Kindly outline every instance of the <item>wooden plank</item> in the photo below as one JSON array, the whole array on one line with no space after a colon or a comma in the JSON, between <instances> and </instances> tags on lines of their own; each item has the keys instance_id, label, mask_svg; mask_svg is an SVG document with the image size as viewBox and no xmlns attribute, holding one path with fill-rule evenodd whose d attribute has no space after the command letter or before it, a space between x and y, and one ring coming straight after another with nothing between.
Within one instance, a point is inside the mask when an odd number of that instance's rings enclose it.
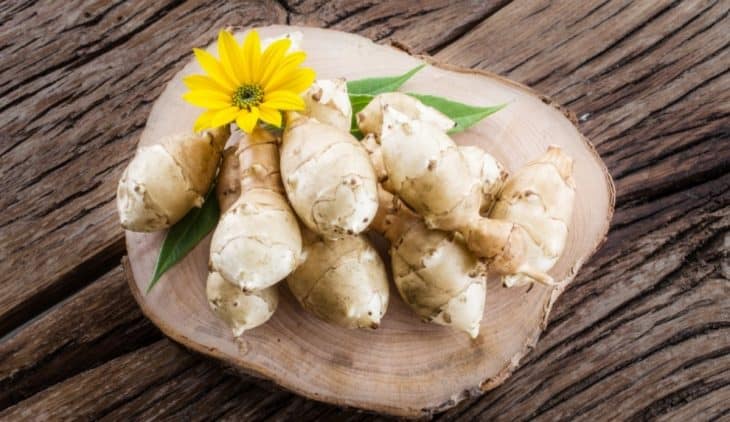
<instances>
[{"instance_id":1,"label":"wooden plank","mask_svg":"<svg viewBox=\"0 0 730 422\"><path fill-rule=\"evenodd\" d=\"M209 42L221 27L285 21L285 11L274 2L201 2L197 4L176 2L147 4L122 2L114 3L89 1L30 7L7 15L0 32L0 46L9 45L2 55L9 58L0 69L0 123L4 128L0 152L0 189L4 193L0 198L0 301L0 334L5 333L34 314L81 287L83 282L101 274L118 263L123 250L122 231L118 224L114 201L116 183L136 144L136 138L145 123L151 101L158 95L167 80L189 56L191 47ZM32 272L27 271L26 262L44 263Z\"/></svg>"},{"instance_id":2,"label":"wooden plank","mask_svg":"<svg viewBox=\"0 0 730 422\"><path fill-rule=\"evenodd\" d=\"M200 361L189 369L168 380L162 380L152 388L128 401L122 402L101 419L110 421L127 420L146 420L162 418L172 420L216 420L234 409L241 409L245 407L256 409L272 397L288 397L292 394L281 391L274 392L258 387L254 381L241 379L238 375L224 372L214 362Z\"/></svg>"},{"instance_id":3,"label":"wooden plank","mask_svg":"<svg viewBox=\"0 0 730 422\"><path fill-rule=\"evenodd\" d=\"M14 406L8 408L0 413L0 419L7 420L79 419L84 420L98 419L111 412L120 404L145 394L149 394L148 390L167 380L176 379L183 373L195 367L198 362L197 358L167 340L162 340L110 361L98 367L82 373L66 381L55 385Z\"/></svg>"},{"instance_id":4,"label":"wooden plank","mask_svg":"<svg viewBox=\"0 0 730 422\"><path fill-rule=\"evenodd\" d=\"M98 280L0 342L0 409L21 401L54 384L161 338L161 334L141 313L129 290L121 267L118 266Z\"/></svg>"},{"instance_id":5,"label":"wooden plank","mask_svg":"<svg viewBox=\"0 0 730 422\"><path fill-rule=\"evenodd\" d=\"M379 42L396 44L416 53L433 53L458 38L507 4L510 0L496 0L480 1L460 0L454 1L444 0L380 2L368 0L304 1L287 1L282 2L289 13L288 23L330 28L359 34Z\"/></svg>"}]
</instances>

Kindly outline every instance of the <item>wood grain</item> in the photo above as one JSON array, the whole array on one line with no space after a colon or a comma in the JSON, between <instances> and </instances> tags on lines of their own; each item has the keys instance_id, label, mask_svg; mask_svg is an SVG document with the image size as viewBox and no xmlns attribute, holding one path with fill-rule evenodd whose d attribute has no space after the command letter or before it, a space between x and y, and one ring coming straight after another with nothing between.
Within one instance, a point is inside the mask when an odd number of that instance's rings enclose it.
<instances>
[{"instance_id":1,"label":"wood grain","mask_svg":"<svg viewBox=\"0 0 730 422\"><path fill-rule=\"evenodd\" d=\"M547 420L566 414L585 421L597 408L618 419L705 420L728 418L727 371L730 342L727 330L708 322L729 322L727 292L691 308L685 299L711 279L725 287L729 281L727 226L724 222L730 212L727 144L729 139L728 3L724 1L561 1L463 2L438 10L443 2L333 2L296 0L281 3L225 2L155 3L147 15L143 4L84 1L57 3L22 1L0 3L0 90L14 89L0 97L0 120L5 126L0 138L0 271L2 344L19 335L35 337L24 322L44 318L39 313L79 294L80 289L115 269L123 253L122 232L114 224L114 181L133 150L152 101L186 59L190 47L208 44L222 24L306 22L379 36L394 31L379 42L397 42L452 63L497 71L547 94L576 112L585 134L596 144L616 180L618 206L607 242L556 304L547 332L508 383L439 417L444 419ZM244 383L211 365L199 389L211 392L198 400L179 400L191 377L162 374L137 399L105 397L84 403L90 415L114 402L123 416L206 419L207 401L223 409L222 419L243 416L250 420L382 419L308 401L288 393L275 393ZM23 400L54 384L91 392L98 387L74 376L100 364L78 361L76 368L40 383L12 401L21 408ZM405 19L388 14L388 7L407 13L409 3L431 12ZM121 369L108 377L130 389L142 380L121 376ZM130 349L149 345L150 337L125 336ZM58 326L56 336L73 338L70 326ZM30 342L17 353L30 354L41 342ZM42 363L50 349L39 349L32 359ZM654 370L668 379L672 386L655 383ZM626 331L645 330L658 323L637 340ZM669 313L681 316L658 325ZM147 373L154 373L155 364L147 360ZM23 381L17 376L2 388ZM54 48L37 52L51 41ZM704 295L717 291L703 286ZM613 358L604 365L597 357Z\"/></svg>"},{"instance_id":2,"label":"wood grain","mask_svg":"<svg viewBox=\"0 0 730 422\"><path fill-rule=\"evenodd\" d=\"M295 25L326 27L343 31L357 33L379 42L391 42L414 53L431 53L437 51L450 43L508 3L507 0L474 1L470 0L448 1L450 0L424 1L377 2L369 0L338 0L332 1L287 2L286 8L289 13L287 23Z\"/></svg>"},{"instance_id":3,"label":"wood grain","mask_svg":"<svg viewBox=\"0 0 730 422\"><path fill-rule=\"evenodd\" d=\"M121 267L117 267L66 301L61 303L0 344L0 409L29 397L49 385L131 351L160 338L159 332L141 313L129 292Z\"/></svg>"}]
</instances>

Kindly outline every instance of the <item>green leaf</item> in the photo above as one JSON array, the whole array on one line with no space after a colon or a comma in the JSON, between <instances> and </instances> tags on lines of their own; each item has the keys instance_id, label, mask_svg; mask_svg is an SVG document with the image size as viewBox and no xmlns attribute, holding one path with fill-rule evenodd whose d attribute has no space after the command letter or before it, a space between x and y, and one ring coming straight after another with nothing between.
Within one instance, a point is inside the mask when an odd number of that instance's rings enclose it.
<instances>
[{"instance_id":1,"label":"green leaf","mask_svg":"<svg viewBox=\"0 0 730 422\"><path fill-rule=\"evenodd\" d=\"M438 110L456 122L456 126L449 131L449 133L457 133L465 130L477 123L486 117L504 108L507 104L502 104L489 107L479 107L453 101L438 96L410 93L407 94L418 99L424 104Z\"/></svg>"},{"instance_id":2,"label":"green leaf","mask_svg":"<svg viewBox=\"0 0 730 422\"><path fill-rule=\"evenodd\" d=\"M156 264L152 278L146 291L149 292L165 272L188 254L217 224L220 214L219 206L215 195L215 191L212 187L201 208L194 208L181 220L170 228L163 242Z\"/></svg>"},{"instance_id":3,"label":"green leaf","mask_svg":"<svg viewBox=\"0 0 730 422\"><path fill-rule=\"evenodd\" d=\"M363 109L371 102L375 95L361 94L351 94L350 92L349 96L352 107L353 116L355 115Z\"/></svg>"},{"instance_id":4,"label":"green leaf","mask_svg":"<svg viewBox=\"0 0 730 422\"><path fill-rule=\"evenodd\" d=\"M368 105L375 95L382 93L395 91L400 87L426 64L422 64L400 76L372 78L351 81L347 82L348 93L352 107L353 115L350 133L358 139L362 139L363 135L357 125L356 114ZM438 96L410 93L408 94L418 99L426 105L435 108L456 122L456 126L448 132L455 133L463 131L506 106L505 104L489 107L479 107L453 101Z\"/></svg>"},{"instance_id":5,"label":"green leaf","mask_svg":"<svg viewBox=\"0 0 730 422\"><path fill-rule=\"evenodd\" d=\"M369 78L350 81L347 82L348 94L364 94L373 96L382 93L395 91L400 87L416 73L427 65L421 64L415 68L399 76Z\"/></svg>"},{"instance_id":6,"label":"green leaf","mask_svg":"<svg viewBox=\"0 0 730 422\"><path fill-rule=\"evenodd\" d=\"M350 133L358 139L362 139L363 135L360 131L357 124L356 115L370 103L374 97L374 95L362 94L351 94L350 92L349 97L352 108L352 117L351 128Z\"/></svg>"}]
</instances>

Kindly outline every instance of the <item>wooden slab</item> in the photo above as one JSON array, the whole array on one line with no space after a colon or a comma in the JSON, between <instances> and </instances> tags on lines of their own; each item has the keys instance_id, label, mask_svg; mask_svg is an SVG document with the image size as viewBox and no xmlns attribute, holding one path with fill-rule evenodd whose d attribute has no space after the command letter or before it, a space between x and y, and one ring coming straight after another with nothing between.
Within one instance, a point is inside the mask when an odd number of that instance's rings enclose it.
<instances>
[{"instance_id":1,"label":"wooden slab","mask_svg":"<svg viewBox=\"0 0 730 422\"><path fill-rule=\"evenodd\" d=\"M381 328L374 332L346 330L330 326L303 312L286 291L276 315L266 324L235 340L226 328L207 307L204 290L209 240L200 244L187 258L167 273L149 295L143 293L150 278L163 235L126 232L130 288L145 314L171 338L197 351L222 360L246 372L270 379L286 388L313 399L404 416L417 416L448 408L467 397L495 387L507 378L535 343L546 322L552 304L605 237L613 210L614 192L610 177L598 155L561 109L547 99L518 84L486 72L477 72L433 63L404 86L405 91L436 94L477 105L490 105L506 102L509 106L469 131L454 137L461 144L480 144L513 171L531 159L540 155L550 143L560 145L574 158L577 199L566 252L551 273L562 285L554 291L541 286L503 289L495 279L489 282L486 309L479 338L473 341L446 328L421 323L395 294ZM377 44L355 35L319 29L273 26L259 29L263 38L295 29L304 32L304 48L308 55L307 64L316 70L320 78L344 77L351 79L404 72L423 61L398 50ZM165 134L190 128L199 110L184 103L180 97L184 90L181 77L201 70L191 61L168 85L151 110L155 123L144 128L139 144L150 144Z\"/></svg>"}]
</instances>

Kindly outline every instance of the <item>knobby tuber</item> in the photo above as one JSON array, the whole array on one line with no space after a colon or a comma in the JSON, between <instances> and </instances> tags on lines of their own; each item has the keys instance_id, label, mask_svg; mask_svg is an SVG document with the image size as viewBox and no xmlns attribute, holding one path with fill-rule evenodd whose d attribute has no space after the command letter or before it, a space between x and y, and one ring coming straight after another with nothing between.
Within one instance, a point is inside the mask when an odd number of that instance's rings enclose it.
<instances>
[{"instance_id":1,"label":"knobby tuber","mask_svg":"<svg viewBox=\"0 0 730 422\"><path fill-rule=\"evenodd\" d=\"M358 126L363 133L372 133L380 137L383 120L383 113L386 105L394 108L411 119L428 122L439 128L444 133L455 126L455 122L444 114L433 108L425 105L417 99L404 93L396 92L378 94L356 117Z\"/></svg>"},{"instance_id":2,"label":"knobby tuber","mask_svg":"<svg viewBox=\"0 0 730 422\"><path fill-rule=\"evenodd\" d=\"M347 328L377 328L388 306L389 294L387 276L383 262L377 252L364 235L350 236L334 240L319 238L310 231L305 237L306 260L287 279L287 285L302 307L325 321Z\"/></svg>"},{"instance_id":3,"label":"knobby tuber","mask_svg":"<svg viewBox=\"0 0 730 422\"><path fill-rule=\"evenodd\" d=\"M380 207L371 227L386 237L391 243L390 251L394 281L403 300L423 319L467 332L472 337L477 337L485 303L486 283L486 269L466 247L462 239L443 231L429 229L418 215L409 210L395 197L384 189L379 189ZM494 196L500 189L507 175L502 166L493 157L477 147L460 147L468 161L470 173L482 183L483 207L489 207L493 204ZM369 134L363 140L363 144L368 151L380 181L387 182L387 177L382 160L382 154L373 134Z\"/></svg>"},{"instance_id":4,"label":"knobby tuber","mask_svg":"<svg viewBox=\"0 0 730 422\"><path fill-rule=\"evenodd\" d=\"M256 327L269 320L277 308L279 299L278 292L275 286L252 292L245 292L239 287L227 281L217 272L209 272L206 284L206 293L210 307L231 329L234 336L240 336L245 331Z\"/></svg>"},{"instance_id":5,"label":"knobby tuber","mask_svg":"<svg viewBox=\"0 0 730 422\"><path fill-rule=\"evenodd\" d=\"M241 194L234 204L222 215L212 237L210 256L210 270L220 273L224 279L247 291L251 291L266 288L285 278L301 262L302 248L301 233L295 216L284 196L280 181L277 138L269 131L257 127L253 133L240 140L237 153L241 172Z\"/></svg>"},{"instance_id":6,"label":"knobby tuber","mask_svg":"<svg viewBox=\"0 0 730 422\"><path fill-rule=\"evenodd\" d=\"M349 132L320 122L315 119L296 113L288 113L287 127L284 132L281 150L281 172L288 199L306 227L318 234L331 239L357 234L366 229L377 211L377 192L375 172L364 148Z\"/></svg>"},{"instance_id":7,"label":"knobby tuber","mask_svg":"<svg viewBox=\"0 0 730 422\"><path fill-rule=\"evenodd\" d=\"M320 122L334 127L349 132L351 126L352 114L352 109L347 90L346 82L343 78L334 80L316 80L312 86L303 96L306 106L306 110L304 113Z\"/></svg>"},{"instance_id":8,"label":"knobby tuber","mask_svg":"<svg viewBox=\"0 0 730 422\"><path fill-rule=\"evenodd\" d=\"M481 199L480 214L484 215L489 213L496 200L498 194L508 177L508 173L499 161L479 147L475 146L458 146L459 149L467 164L468 170L472 177L480 181L481 187Z\"/></svg>"},{"instance_id":9,"label":"knobby tuber","mask_svg":"<svg viewBox=\"0 0 730 422\"><path fill-rule=\"evenodd\" d=\"M544 155L528 164L507 180L489 217L518 224L523 227L529 236L525 239L525 259L528 265L538 271L545 272L553 267L564 250L573 209L575 186L572 175L573 169L573 160L558 147L550 146ZM522 274L507 274L503 276L503 283L508 286L523 285L531 280Z\"/></svg>"},{"instance_id":10,"label":"knobby tuber","mask_svg":"<svg viewBox=\"0 0 730 422\"><path fill-rule=\"evenodd\" d=\"M124 172L119 182L117 192L117 205L122 226L129 231L149 232L167 229L184 217L192 208L201 206L215 176L222 151L230 133L227 126L195 134L178 134L161 139L157 144L140 147Z\"/></svg>"},{"instance_id":11,"label":"knobby tuber","mask_svg":"<svg viewBox=\"0 0 730 422\"><path fill-rule=\"evenodd\" d=\"M491 269L501 274L522 274L536 281L548 284L553 283L550 276L530 266L524 256L528 234L520 225L505 221L480 216L483 197L481 182L469 169L468 161L451 138L432 122L411 119L388 104L383 104L383 122L379 139L383 164L388 175L387 186L422 217L428 227L448 231L457 231L463 236L469 249L478 256L488 260Z\"/></svg>"},{"instance_id":12,"label":"knobby tuber","mask_svg":"<svg viewBox=\"0 0 730 422\"><path fill-rule=\"evenodd\" d=\"M497 193L499 192L508 176L508 172L504 169L503 165L492 156L479 147L475 146L458 146L459 150L465 159L469 175L481 184L481 199L480 214L487 214L496 200ZM393 188L389 183L388 175L383 162L382 151L374 134L370 133L363 138L362 143L370 155L379 183L387 191L392 192Z\"/></svg>"},{"instance_id":13,"label":"knobby tuber","mask_svg":"<svg viewBox=\"0 0 730 422\"><path fill-rule=\"evenodd\" d=\"M340 240L321 239L312 232L306 231L305 251L301 259L302 265L287 278L290 289L304 308L326 321L350 328L376 328L387 308L388 300L387 276L382 262L376 251L363 236L350 236ZM232 327L235 335L261 324L271 317L278 302L277 286L249 292L227 281L216 271L212 271L208 276L207 292L210 306L222 320ZM236 153L237 149L230 147L225 150L216 188L221 209L225 210L240 201L239 193L250 188L248 182L241 183L240 173L246 171L246 161L264 166L258 175L270 186L279 183L276 167L278 154L273 144L255 149L248 147L249 154L245 157ZM261 137L260 132L254 132L251 138ZM239 145L238 151L247 148Z\"/></svg>"},{"instance_id":14,"label":"knobby tuber","mask_svg":"<svg viewBox=\"0 0 730 422\"><path fill-rule=\"evenodd\" d=\"M206 293L210 307L233 331L234 336L239 336L246 330L259 326L270 319L278 305L278 289L274 286L250 292L246 292L238 286L227 281L217 271L210 271L206 283ZM224 150L216 186L216 193L221 211L224 212L231 208L240 195L241 189L241 175L239 159L235 147L229 147Z\"/></svg>"},{"instance_id":15,"label":"knobby tuber","mask_svg":"<svg viewBox=\"0 0 730 422\"><path fill-rule=\"evenodd\" d=\"M478 335L486 298L486 268L468 250L461 239L446 232L427 228L420 217L414 214L389 193L380 189L380 208L372 224L372 228L387 238L391 242L390 252L392 263L394 281L403 300L421 317L425 320L466 332L473 338Z\"/></svg>"}]
</instances>

